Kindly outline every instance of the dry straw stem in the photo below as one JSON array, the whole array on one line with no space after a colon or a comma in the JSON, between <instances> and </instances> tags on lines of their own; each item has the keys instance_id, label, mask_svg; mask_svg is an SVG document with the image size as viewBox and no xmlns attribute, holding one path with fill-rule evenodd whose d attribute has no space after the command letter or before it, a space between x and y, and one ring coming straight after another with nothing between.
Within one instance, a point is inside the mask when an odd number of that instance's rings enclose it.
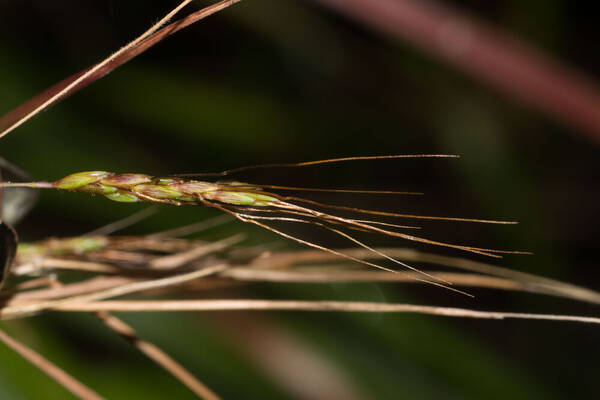
<instances>
[{"instance_id":1,"label":"dry straw stem","mask_svg":"<svg viewBox=\"0 0 600 400\"><path fill-rule=\"evenodd\" d=\"M0 294L9 298L4 306L9 306L19 304L30 303L35 300L47 300L70 297L104 290L135 282L139 282L143 278L137 278L121 276L110 276L108 277L100 276L77 282L67 284L63 284L59 287L52 287L35 290L25 291L4 290ZM46 278L48 284L51 278Z\"/></svg>"},{"instance_id":2,"label":"dry straw stem","mask_svg":"<svg viewBox=\"0 0 600 400\"><path fill-rule=\"evenodd\" d=\"M184 7L193 0L185 0L149 29L137 38L113 54L94 66L78 73L58 83L4 115L0 120L0 139L46 108L54 104L107 74L116 68L140 54L155 44L172 34L206 17L233 5L242 0L224 0L193 13L186 17L167 26L163 27L168 21Z\"/></svg>"},{"instance_id":3,"label":"dry straw stem","mask_svg":"<svg viewBox=\"0 0 600 400\"><path fill-rule=\"evenodd\" d=\"M246 300L232 299L221 299L217 300L133 300L88 302L63 302L47 308L51 310L87 312L92 311L146 312L163 311L256 311L260 310L273 311L322 311L355 312L398 313L416 313L442 316L500 320L505 319L518 319L564 321L600 324L600 318L596 317L546 314L481 311L459 308L403 304L398 304L366 302L322 301L289 301L250 299Z\"/></svg>"},{"instance_id":4,"label":"dry straw stem","mask_svg":"<svg viewBox=\"0 0 600 400\"><path fill-rule=\"evenodd\" d=\"M151 261L148 265L148 268L162 270L174 269L212 253L220 251L240 242L247 236L243 234L239 234L228 238L214 242L210 244L198 246L189 250L175 254L161 257Z\"/></svg>"},{"instance_id":5,"label":"dry straw stem","mask_svg":"<svg viewBox=\"0 0 600 400\"><path fill-rule=\"evenodd\" d=\"M36 273L46 270L74 270L101 273L110 273L114 274L123 272L122 268L108 264L85 261L84 261L48 257L29 263L16 266L15 267L12 274L19 275L24 275Z\"/></svg>"},{"instance_id":6,"label":"dry straw stem","mask_svg":"<svg viewBox=\"0 0 600 400\"><path fill-rule=\"evenodd\" d=\"M32 313L72 304L80 304L144 291L148 292L170 294L188 291L194 293L209 288L251 281L320 282L346 281L408 282L416 276L410 274L386 273L356 269L342 264L335 267L325 266L326 262L343 262L338 253L349 259L376 259L389 257L382 252L404 260L423 262L463 269L474 273L425 272L453 282L458 286L482 287L547 294L597 303L600 295L594 291L532 275L460 258L439 256L406 249L375 249L367 248L336 250L331 254L310 250L281 253L265 253L261 256L247 249L251 257L241 257L248 261L233 268L226 262L221 262L216 271L207 271L206 266L210 260L198 260L198 248L204 256L207 244L197 245L197 241L178 239L176 248L180 253L157 258L170 260L170 267L179 267L194 270L190 273L142 281L139 276L98 277L57 288L6 293L9 297L0 315L4 318L23 317ZM115 264L99 264L107 266L102 270L130 275L133 270L154 278L161 271L154 268L132 268L127 263L145 253L124 253L117 251L112 259ZM29 245L29 249L44 253L44 244L55 250L71 249L71 256L86 257L97 252L88 253L77 250L79 241L74 238L68 238L61 242L59 238ZM113 252L112 246L122 247L124 243L139 243L141 251L153 250L154 246L152 239L149 247L144 238L124 238L112 239L97 237L88 239L86 243L103 243L102 252ZM233 237L220 242L212 250L223 249L240 239ZM202 275L207 276L212 275L211 279L196 280ZM74 262L76 270L78 260L65 260ZM585 320L589 317L574 317ZM61 259L54 259L59 264ZM119 256L126 257L120 261Z\"/></svg>"},{"instance_id":7,"label":"dry straw stem","mask_svg":"<svg viewBox=\"0 0 600 400\"><path fill-rule=\"evenodd\" d=\"M338 269L335 265L327 266L319 263L319 270L309 269L276 270L251 267L239 267L231 268L218 275L238 281L253 282L321 283L344 282L372 282L405 283L423 283L416 274L411 272L395 273L350 269ZM600 293L584 288L559 282L542 284L529 281L523 281L478 274L422 270L426 273L451 282L454 286L463 287L472 287L525 292L548 295L599 304Z\"/></svg>"},{"instance_id":8,"label":"dry straw stem","mask_svg":"<svg viewBox=\"0 0 600 400\"><path fill-rule=\"evenodd\" d=\"M202 244L210 244L207 242L195 239L193 240L185 239L169 238L165 236L161 236L155 237L150 235L148 236L134 236L112 237L109 245L111 249L118 249L128 251L146 251L170 253L189 250Z\"/></svg>"},{"instance_id":9,"label":"dry straw stem","mask_svg":"<svg viewBox=\"0 0 600 400\"><path fill-rule=\"evenodd\" d=\"M207 400L218 400L221 398L204 384L196 378L180 364L161 349L152 343L140 338L137 334L134 329L116 317L101 311L94 313L106 326L117 333L160 366L170 373L200 398Z\"/></svg>"},{"instance_id":10,"label":"dry straw stem","mask_svg":"<svg viewBox=\"0 0 600 400\"><path fill-rule=\"evenodd\" d=\"M157 346L139 337L134 329L116 317L104 312L97 312L93 314L106 326L114 331L156 363L170 373L200 398L207 400L220 400L219 396L197 379L183 367ZM53 279L50 283L50 287L57 288L62 288L64 284Z\"/></svg>"},{"instance_id":11,"label":"dry straw stem","mask_svg":"<svg viewBox=\"0 0 600 400\"><path fill-rule=\"evenodd\" d=\"M335 254L330 255L324 252L309 250L280 253L265 253L261 256L251 249L239 249L237 253L238 265L221 272L209 281L196 282L178 286L177 290L200 290L234 284L232 280L240 282L265 281L308 282L355 281L408 282L412 279L419 279L418 275L407 273L380 273L373 271L358 270L344 264L333 266L323 265L329 262L345 262L337 253L344 254L352 259L379 259L388 254L403 260L464 269L478 274L423 271L446 281L450 281L457 286L481 287L508 290L513 290L557 296L600 304L600 294L588 289L521 272L461 258L435 255L409 249L383 248L375 251L360 249L333 250ZM136 263L138 258L144 258L144 253L114 251L113 246L120 248L129 243L144 244L144 238L126 237L108 240L99 237L95 240L107 244L107 248L101 252L79 253L79 257L104 258L114 263L90 263L73 259L42 258L37 260L37 266L48 266L48 268L32 268L32 264L16 265L14 270L20 273L25 272L38 273L52 270L51 266L55 265L61 269L72 269L78 271L109 273L115 275L123 274L129 277L109 278L96 278L63 286L65 292L45 289L20 293L12 290L3 294L12 296L4 305L13 306L34 299L40 300L72 296L140 280L142 276L155 277L166 272L151 268L143 268ZM196 269L205 267L205 261L191 261L190 255L199 251L204 255L208 254L204 249L219 250L224 242L217 242L218 246L204 245L195 245L198 241L178 240L176 247L169 250L181 250L181 253L155 258L146 258L147 262L166 260L174 267ZM64 249L57 238L29 246L43 247L44 243L52 248ZM139 248L154 250L154 241ZM66 238L65 243L77 243L74 239ZM248 260L243 264L239 264L239 260ZM135 260L132 266L127 265Z\"/></svg>"},{"instance_id":12,"label":"dry straw stem","mask_svg":"<svg viewBox=\"0 0 600 400\"><path fill-rule=\"evenodd\" d=\"M49 376L76 396L85 400L102 400L103 398L95 392L48 360L30 348L19 342L5 333L4 331L0 330L0 340L24 358Z\"/></svg>"},{"instance_id":13,"label":"dry straw stem","mask_svg":"<svg viewBox=\"0 0 600 400\"><path fill-rule=\"evenodd\" d=\"M402 273L402 274L350 269L342 269L333 266L320 265L318 270L282 270L264 269L253 267L239 267L229 268L218 274L210 282L205 280L190 282L185 282L176 286L168 286L173 291L197 291L212 287L235 284L231 281L244 282L283 282L306 283L359 282L420 283L412 273ZM11 296L5 305L10 306L23 305L35 300L48 300L92 293L135 282L139 282L142 278L126 277L96 277L84 281L63 285L61 289L52 288L20 292L8 292L3 294ZM474 287L548 294L526 283L500 278L477 274L443 272L439 271L428 271L437 276L452 281L455 286Z\"/></svg>"},{"instance_id":14,"label":"dry straw stem","mask_svg":"<svg viewBox=\"0 0 600 400\"><path fill-rule=\"evenodd\" d=\"M180 237L188 235L211 228L215 227L234 220L231 216L227 215L221 215L200 222L176 228L158 232L145 236L150 239L155 238L167 238Z\"/></svg>"},{"instance_id":15,"label":"dry straw stem","mask_svg":"<svg viewBox=\"0 0 600 400\"><path fill-rule=\"evenodd\" d=\"M422 283L416 274L408 272L402 273L392 273L351 269L342 269L334 265L329 266L320 264L318 270L305 268L288 270L278 270L262 268L254 266L229 268L218 274L210 281L186 282L171 288L175 290L197 291L213 287L220 287L234 284L230 281L245 282L282 282L305 283L360 282L417 283ZM457 287L475 287L493 289L518 291L549 295L594 303L600 295L596 292L583 288L558 282L554 285L547 284L543 286L532 282L521 281L478 274L462 273L424 270L428 273L452 282ZM89 293L116 287L127 283L138 282L143 278L119 276L114 277L97 277L83 281L64 285L62 289L46 289L18 292L12 290L2 293L10 298L5 305L10 306L20 305L33 300L46 300L66 297Z\"/></svg>"},{"instance_id":16,"label":"dry straw stem","mask_svg":"<svg viewBox=\"0 0 600 400\"><path fill-rule=\"evenodd\" d=\"M10 306L4 308L0 310L0 317L5 318L11 318L29 315L52 307L64 302L77 301L81 301L86 302L121 296L154 289L181 284L185 282L215 274L225 270L228 266L225 264L216 264L202 269L186 273L158 279L128 283L118 286L86 294L54 300L39 302L30 304Z\"/></svg>"},{"instance_id":17,"label":"dry straw stem","mask_svg":"<svg viewBox=\"0 0 600 400\"><path fill-rule=\"evenodd\" d=\"M522 286L521 290L537 293L552 295L596 304L600 304L600 293L586 288L515 270L463 258L437 255L404 248L381 248L377 250L396 258L412 262L426 263L460 269L503 278L513 282L517 282ZM312 250L305 250L275 254L256 260L253 267L262 268L289 268L295 264L311 264L335 261L339 261L339 258L329 254ZM363 249L351 249L339 250L352 257L366 259L378 258L376 254Z\"/></svg>"},{"instance_id":18,"label":"dry straw stem","mask_svg":"<svg viewBox=\"0 0 600 400\"><path fill-rule=\"evenodd\" d=\"M159 211L158 207L154 206L150 206L135 213L127 217L101 227L97 229L87 233L83 236L106 236L130 226L135 224L155 214Z\"/></svg>"},{"instance_id":19,"label":"dry straw stem","mask_svg":"<svg viewBox=\"0 0 600 400\"><path fill-rule=\"evenodd\" d=\"M230 268L218 276L242 281L310 283L363 282L423 283L417 280L418 276L414 273L407 272L401 274L364 270L343 270L321 266L320 270L315 271L281 270L270 270L241 267ZM453 285L519 291L529 291L525 284L506 279L487 276L477 274L451 273L439 271L427 271L428 273L445 280L450 281Z\"/></svg>"},{"instance_id":20,"label":"dry straw stem","mask_svg":"<svg viewBox=\"0 0 600 400\"><path fill-rule=\"evenodd\" d=\"M240 234L215 242L206 244L198 241L191 241L190 249L183 249L180 253L158 256L141 253L108 249L84 256L90 258L100 259L105 262L96 262L67 258L41 257L19 264L13 265L12 274L17 276L28 275L33 275L64 270L116 275L121 274L135 276L142 276L164 274L173 269L179 268L199 259L223 250L244 239L245 234ZM195 269L202 266L194 265Z\"/></svg>"},{"instance_id":21,"label":"dry straw stem","mask_svg":"<svg viewBox=\"0 0 600 400\"><path fill-rule=\"evenodd\" d=\"M46 276L37 278L31 279L20 283L13 286L8 289L2 290L1 294L5 295L8 293L12 294L17 293L20 291L25 291L31 289L36 289L36 288L49 286L52 284L53 278Z\"/></svg>"},{"instance_id":22,"label":"dry straw stem","mask_svg":"<svg viewBox=\"0 0 600 400\"><path fill-rule=\"evenodd\" d=\"M13 318L26 316L32 313L47 310L74 311L179 311L250 310L289 310L322 311L391 312L412 312L428 314L462 317L494 319L509 318L534 319L599 323L599 318L580 316L493 312L416 305L349 302L326 302L246 300L151 301L109 301L97 302L96 300L119 296L149 290L174 288L186 284L191 284L193 279L203 275L220 273L223 277L247 280L250 273L250 280L256 280L258 275L263 274L262 278L268 280L273 274L283 272L275 270L257 270L253 268L239 268L246 276L236 275L235 269L227 270L226 264L215 266L215 270L202 270L176 276L148 281L137 281L132 278L99 278L64 286L64 291L53 289L39 290L16 295L0 314L4 318ZM508 279L500 280L481 275L465 274L454 276L460 284L537 292L526 284ZM374 273L370 271L339 271L341 275L357 277L357 274L367 274L371 281ZM376 273L380 275L388 275L389 279L400 280L397 274ZM306 276L307 272L284 271L298 274L294 277ZM57 296L59 300L49 301L44 299ZM572 297L566 290L563 297ZM36 299L41 300L36 303L29 303ZM360 279L367 277L360 275Z\"/></svg>"},{"instance_id":23,"label":"dry straw stem","mask_svg":"<svg viewBox=\"0 0 600 400\"><path fill-rule=\"evenodd\" d=\"M331 250L332 254L311 250L278 253L260 252L253 248L236 250L223 255L227 259L236 260L236 266L216 275L209 281L178 286L178 290L199 290L233 284L232 280L243 282L255 281L318 282L349 281L407 282L411 279L419 279L419 275L408 273L377 273L373 271L359 271L349 266L338 264L337 268L323 265L324 263L345 262L338 254L343 254L346 259L361 261L394 257L400 260L457 268L478 273L474 274L424 271L428 276L432 275L459 286L482 287L529 292L563 297L600 304L600 294L592 290L534 275L461 258L435 255L402 248L365 248ZM205 266L206 261L198 259L213 252L223 250L242 238L235 236L213 243L171 238L156 239L151 235L144 237L95 237L51 239L25 245L24 252L12 270L19 274L35 274L63 269L71 269L77 271L127 275L128 282L133 282L144 276L154 277L168 273L169 268L199 269ZM68 285L69 291L61 296L60 291L49 293L46 289L19 294L14 288L8 293L12 296L5 305L15 305L27 299L37 299L66 297L78 293L93 292L101 282L102 277ZM159 250L171 254L164 256L151 255ZM50 256L59 253L72 259L63 259ZM107 279L102 288L108 288L113 279ZM166 263L170 267L166 269L156 268ZM303 263L313 268L300 267ZM90 259L104 262L89 262ZM116 280L115 286L123 281Z\"/></svg>"}]
</instances>

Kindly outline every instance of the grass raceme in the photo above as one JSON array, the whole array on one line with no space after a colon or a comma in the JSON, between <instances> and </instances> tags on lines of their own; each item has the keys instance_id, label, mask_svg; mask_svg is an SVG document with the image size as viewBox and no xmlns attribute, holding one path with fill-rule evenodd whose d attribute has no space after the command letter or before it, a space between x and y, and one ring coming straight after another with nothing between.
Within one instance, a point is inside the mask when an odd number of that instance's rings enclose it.
<instances>
[{"instance_id":1,"label":"grass raceme","mask_svg":"<svg viewBox=\"0 0 600 400\"><path fill-rule=\"evenodd\" d=\"M283 190L349 192L391 194L420 194L411 192L374 191L307 188L252 184L235 181L222 181L212 182L193 179L188 175L177 175L169 177L158 177L137 173L118 174L104 171L88 171L75 173L53 182L6 183L2 186L22 186L73 191L102 196L114 201L129 203L142 201L180 206L185 205L201 205L216 208L242 221L254 224L297 242L350 259L357 262L388 271L396 271L385 267L352 257L320 245L286 233L270 225L274 221L309 224L323 228L395 263L419 273L426 282L446 287L451 283L421 271L401 261L383 254L349 234L349 230L373 233L426 244L451 248L492 257L500 257L500 253L525 253L483 248L437 241L407 233L405 231L417 227L363 219L343 217L322 209L348 211L359 214L418 219L431 219L487 223L512 224L516 222L401 214L326 204L298 197L281 195L264 189ZM372 159L443 157L457 157L449 155L394 155L390 156L355 157L322 160L291 164L274 164L239 168L212 174L198 174L194 176L224 176L251 169L270 167L299 167L338 162Z\"/></svg>"}]
</instances>

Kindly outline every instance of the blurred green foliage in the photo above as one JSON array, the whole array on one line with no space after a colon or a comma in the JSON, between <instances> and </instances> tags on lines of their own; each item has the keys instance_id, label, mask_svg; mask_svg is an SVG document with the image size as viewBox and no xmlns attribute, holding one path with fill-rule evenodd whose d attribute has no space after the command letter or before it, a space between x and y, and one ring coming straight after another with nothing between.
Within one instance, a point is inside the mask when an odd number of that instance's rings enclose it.
<instances>
[{"instance_id":1,"label":"blurred green foliage","mask_svg":"<svg viewBox=\"0 0 600 400\"><path fill-rule=\"evenodd\" d=\"M156 174L216 171L245 165L359 155L429 153L457 153L460 160L411 160L368 162L295 170L257 171L239 178L259 183L424 191L423 198L356 196L314 196L327 202L395 211L520 220L519 226L495 227L448 223L422 224L428 237L502 248L533 250L535 257L508 257L499 264L595 288L600 287L597 265L600 211L598 146L472 81L459 73L405 45L377 35L310 2L289 0L248 0L177 34L93 85L33 119L0 141L0 154L29 171L35 178L53 180L75 171L94 170ZM263 313L264 317L328 359L368 399L506 399L584 398L595 390L598 368L597 327L553 323L449 320L430 316ZM95 62L126 43L177 2L110 1L5 1L0 2L0 112L7 111L59 80ZM186 389L87 314L49 315L2 324L7 330L109 398L193 398ZM156 342L227 399L283 399L297 398L254 360L231 332L226 321L241 318L239 312L220 315L173 314L123 315L143 336ZM561 0L525 2L509 1L494 3L456 0L455 5L480 16L593 75L600 70L595 14L589 5ZM596 314L597 308L549 298L474 289L475 301L439 289L393 285L260 285L239 291L209 294L292 299L334 299L411 302L488 309ZM36 210L18 228L21 238L31 240L54 235L77 235L133 213L140 208L78 194L43 192ZM4 346L0 346L0 399L64 399L67 392ZM217 214L213 209L168 208L125 232L137 235L194 222ZM242 231L251 233L248 244L277 243L282 249L298 247L271 234L238 222L202 234L211 239ZM315 229L285 228L332 246L349 246ZM408 245L390 240L372 239L375 245Z\"/></svg>"}]
</instances>

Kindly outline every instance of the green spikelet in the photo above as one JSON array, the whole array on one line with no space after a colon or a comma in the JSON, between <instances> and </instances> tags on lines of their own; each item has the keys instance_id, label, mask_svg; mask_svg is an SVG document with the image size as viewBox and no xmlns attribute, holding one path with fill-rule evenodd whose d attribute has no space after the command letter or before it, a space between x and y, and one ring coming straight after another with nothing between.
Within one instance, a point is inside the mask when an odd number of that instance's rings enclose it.
<instances>
[{"instance_id":1,"label":"green spikelet","mask_svg":"<svg viewBox=\"0 0 600 400\"><path fill-rule=\"evenodd\" d=\"M69 175L55 182L54 186L59 189L72 190L77 190L85 187L90 184L97 182L104 178L109 176L110 173L103 171L89 171L87 172L82 172Z\"/></svg>"}]
</instances>

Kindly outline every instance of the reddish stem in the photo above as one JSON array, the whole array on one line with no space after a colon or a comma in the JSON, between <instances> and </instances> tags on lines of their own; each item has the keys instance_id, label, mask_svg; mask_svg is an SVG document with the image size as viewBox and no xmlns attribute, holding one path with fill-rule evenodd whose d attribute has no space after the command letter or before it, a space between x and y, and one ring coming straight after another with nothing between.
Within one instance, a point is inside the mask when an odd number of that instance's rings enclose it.
<instances>
[{"instance_id":1,"label":"reddish stem","mask_svg":"<svg viewBox=\"0 0 600 400\"><path fill-rule=\"evenodd\" d=\"M458 10L432 0L317 0L322 3L374 29L406 42L439 58L492 87L560 121L568 127L577 129L591 139L600 143L600 93L596 84L592 79L552 59L496 27L466 16Z\"/></svg>"}]
</instances>

